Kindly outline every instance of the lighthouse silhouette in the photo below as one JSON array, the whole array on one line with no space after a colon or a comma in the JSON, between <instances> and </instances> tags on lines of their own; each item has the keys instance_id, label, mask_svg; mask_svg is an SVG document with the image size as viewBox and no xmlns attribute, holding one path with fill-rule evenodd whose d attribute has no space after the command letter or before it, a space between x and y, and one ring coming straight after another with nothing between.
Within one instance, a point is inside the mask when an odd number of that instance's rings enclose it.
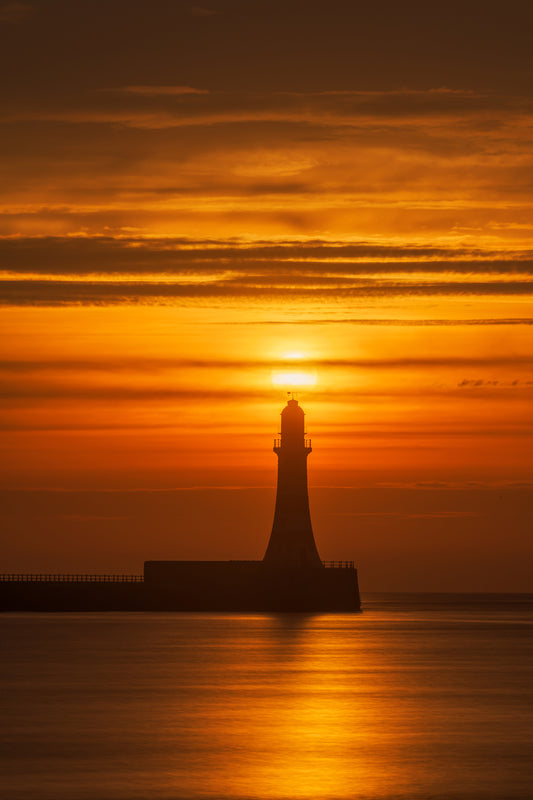
<instances>
[{"instance_id":1,"label":"lighthouse silhouette","mask_svg":"<svg viewBox=\"0 0 533 800\"><path fill-rule=\"evenodd\" d=\"M276 502L273 525L268 546L263 561L266 564L281 566L323 567L315 542L310 517L307 476L307 457L312 451L310 439L306 439L305 426L305 415L297 400L291 397L281 414L281 438L274 440L274 451L278 457L278 469Z\"/></svg>"},{"instance_id":2,"label":"lighthouse silhouette","mask_svg":"<svg viewBox=\"0 0 533 800\"><path fill-rule=\"evenodd\" d=\"M321 561L314 539L309 510L307 479L307 459L311 451L311 442L306 438L304 413L293 396L281 413L281 438L274 441L274 451L278 458L278 475L275 513L269 543L263 560L197 561L145 560L143 575L32 575L28 573L0 575L0 611L125 611L324 612L357 612L361 610L357 571L353 561Z\"/></svg>"}]
</instances>

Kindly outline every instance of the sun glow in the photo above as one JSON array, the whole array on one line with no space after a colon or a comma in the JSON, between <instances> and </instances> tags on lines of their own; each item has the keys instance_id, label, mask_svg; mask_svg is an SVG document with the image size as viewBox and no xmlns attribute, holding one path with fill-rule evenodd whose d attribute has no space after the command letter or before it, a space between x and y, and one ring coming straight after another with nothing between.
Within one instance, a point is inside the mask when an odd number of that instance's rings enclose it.
<instances>
[{"instance_id":1,"label":"sun glow","mask_svg":"<svg viewBox=\"0 0 533 800\"><path fill-rule=\"evenodd\" d=\"M317 381L316 373L304 370L274 370L272 373L272 381L273 385L290 387L299 386L314 386Z\"/></svg>"},{"instance_id":2,"label":"sun glow","mask_svg":"<svg viewBox=\"0 0 533 800\"><path fill-rule=\"evenodd\" d=\"M283 361L292 362L286 366L288 367L280 366L272 370L272 384L276 386L283 386L289 389L297 387L308 386L308 387L316 385L317 381L316 371L306 367L305 361L306 355L302 350L291 350L282 355Z\"/></svg>"}]
</instances>

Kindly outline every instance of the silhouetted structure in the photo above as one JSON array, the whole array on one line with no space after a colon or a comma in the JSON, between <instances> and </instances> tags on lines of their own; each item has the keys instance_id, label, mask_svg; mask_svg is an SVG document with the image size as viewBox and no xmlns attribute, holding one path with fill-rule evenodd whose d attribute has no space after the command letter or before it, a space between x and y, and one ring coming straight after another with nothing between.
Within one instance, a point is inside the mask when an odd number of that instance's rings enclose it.
<instances>
[{"instance_id":1,"label":"silhouetted structure","mask_svg":"<svg viewBox=\"0 0 533 800\"><path fill-rule=\"evenodd\" d=\"M323 567L314 539L310 517L307 480L307 457L312 451L311 440L305 438L304 412L293 397L281 413L281 439L274 440L274 451L278 457L278 475L275 514L270 540L264 558L264 563L282 565Z\"/></svg>"},{"instance_id":2,"label":"silhouetted structure","mask_svg":"<svg viewBox=\"0 0 533 800\"><path fill-rule=\"evenodd\" d=\"M12 574L0 575L0 610L57 611L150 611L354 611L361 610L356 569L352 561L322 562L317 551L310 519L307 480L307 458L311 450L311 442L305 438L304 414L297 401L291 398L281 416L281 439L275 440L274 451L278 457L278 477L275 513L270 540L263 561L146 561L143 575L44 575Z\"/></svg>"}]
</instances>

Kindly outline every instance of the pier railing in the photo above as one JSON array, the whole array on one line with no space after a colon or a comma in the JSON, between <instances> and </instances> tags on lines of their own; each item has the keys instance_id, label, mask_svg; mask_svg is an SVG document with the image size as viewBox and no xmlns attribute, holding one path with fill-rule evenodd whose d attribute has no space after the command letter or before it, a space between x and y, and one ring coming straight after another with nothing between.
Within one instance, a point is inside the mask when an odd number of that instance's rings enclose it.
<instances>
[{"instance_id":1,"label":"pier railing","mask_svg":"<svg viewBox=\"0 0 533 800\"><path fill-rule=\"evenodd\" d=\"M144 583L144 575L118 574L85 574L23 573L0 573L0 583L34 583L51 582L74 583ZM321 562L324 567L330 569L355 569L355 562L352 560L333 560ZM252 563L262 563L260 562L249 562Z\"/></svg>"},{"instance_id":2,"label":"pier railing","mask_svg":"<svg viewBox=\"0 0 533 800\"><path fill-rule=\"evenodd\" d=\"M140 583L144 581L144 575L108 574L40 574L0 573L0 582L22 582L26 583L43 582L74 582L120 583L124 582L133 583Z\"/></svg>"}]
</instances>

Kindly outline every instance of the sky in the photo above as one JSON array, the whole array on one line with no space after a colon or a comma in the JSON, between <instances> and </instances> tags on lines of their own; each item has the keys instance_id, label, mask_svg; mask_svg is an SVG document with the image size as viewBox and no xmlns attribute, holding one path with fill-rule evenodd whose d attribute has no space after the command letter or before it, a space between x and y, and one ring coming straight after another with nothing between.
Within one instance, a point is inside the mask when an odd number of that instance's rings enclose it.
<instances>
[{"instance_id":1,"label":"sky","mask_svg":"<svg viewBox=\"0 0 533 800\"><path fill-rule=\"evenodd\" d=\"M0 114L0 398L3 571L142 572L142 561L154 558L261 558L268 542L275 500L276 458L271 449L288 391L296 391L314 447L308 464L311 510L318 550L327 559L356 559L363 591L532 591L533 523L533 313L533 101L532 6L524 2L381 3L217 0L200 6L178 0L4 2L0 3L0 69L5 79Z\"/></svg>"}]
</instances>

